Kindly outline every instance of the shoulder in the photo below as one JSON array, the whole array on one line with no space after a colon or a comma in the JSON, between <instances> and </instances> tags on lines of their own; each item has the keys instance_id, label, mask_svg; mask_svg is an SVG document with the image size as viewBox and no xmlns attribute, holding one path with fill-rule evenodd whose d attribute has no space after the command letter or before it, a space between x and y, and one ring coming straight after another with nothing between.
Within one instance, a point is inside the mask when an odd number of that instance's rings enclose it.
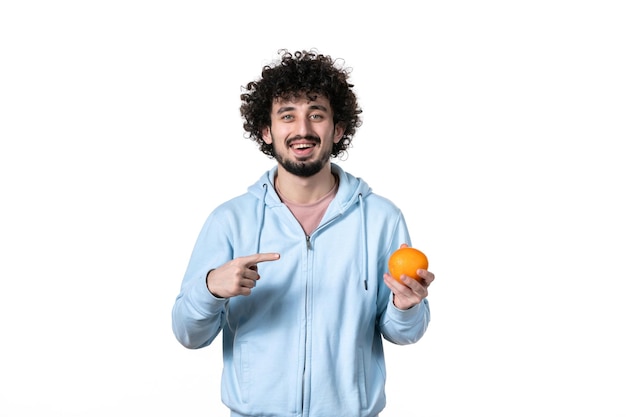
<instances>
[{"instance_id":1,"label":"shoulder","mask_svg":"<svg viewBox=\"0 0 626 417\"><path fill-rule=\"evenodd\" d=\"M400 213L401 211L399 207L390 199L374 192L371 192L365 196L366 201L365 202L366 205L373 210L375 210L387 213Z\"/></svg>"},{"instance_id":2,"label":"shoulder","mask_svg":"<svg viewBox=\"0 0 626 417\"><path fill-rule=\"evenodd\" d=\"M256 203L258 203L258 199L250 193L246 191L246 193L233 197L223 202L214 208L210 216L227 216L240 213L249 213Z\"/></svg>"}]
</instances>

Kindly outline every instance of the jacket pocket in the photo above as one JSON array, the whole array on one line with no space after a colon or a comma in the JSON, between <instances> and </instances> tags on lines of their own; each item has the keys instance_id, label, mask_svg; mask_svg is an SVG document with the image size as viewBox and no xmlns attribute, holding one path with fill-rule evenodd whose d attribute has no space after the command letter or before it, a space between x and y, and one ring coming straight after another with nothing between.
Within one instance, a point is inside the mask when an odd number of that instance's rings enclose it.
<instances>
[{"instance_id":1,"label":"jacket pocket","mask_svg":"<svg viewBox=\"0 0 626 417\"><path fill-rule=\"evenodd\" d=\"M248 342L242 342L240 346L239 369L240 378L240 382L239 387L241 395L241 401L244 403L248 403L249 399L250 375L249 351Z\"/></svg>"},{"instance_id":2,"label":"jacket pocket","mask_svg":"<svg viewBox=\"0 0 626 417\"><path fill-rule=\"evenodd\" d=\"M362 349L359 349L357 358L358 382L360 405L361 411L368 407L367 391L366 380L366 366L364 354Z\"/></svg>"}]
</instances>

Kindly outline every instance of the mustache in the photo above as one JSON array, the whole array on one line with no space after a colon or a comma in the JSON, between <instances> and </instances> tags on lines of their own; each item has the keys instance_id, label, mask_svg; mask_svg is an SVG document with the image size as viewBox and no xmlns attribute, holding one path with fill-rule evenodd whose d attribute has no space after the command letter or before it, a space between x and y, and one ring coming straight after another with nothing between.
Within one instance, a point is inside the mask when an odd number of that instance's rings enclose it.
<instances>
[{"instance_id":1,"label":"mustache","mask_svg":"<svg viewBox=\"0 0 626 417\"><path fill-rule=\"evenodd\" d=\"M287 146L289 146L295 141L304 139L315 143L316 144L321 144L321 140L318 136L310 135L301 136L303 135L297 135L287 140Z\"/></svg>"}]
</instances>

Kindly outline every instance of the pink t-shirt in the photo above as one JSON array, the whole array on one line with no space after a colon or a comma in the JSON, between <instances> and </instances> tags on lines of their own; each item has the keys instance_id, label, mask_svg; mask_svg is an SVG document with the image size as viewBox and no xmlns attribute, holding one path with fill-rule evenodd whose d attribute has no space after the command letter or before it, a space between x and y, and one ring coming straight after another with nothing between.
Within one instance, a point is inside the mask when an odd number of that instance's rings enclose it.
<instances>
[{"instance_id":1,"label":"pink t-shirt","mask_svg":"<svg viewBox=\"0 0 626 417\"><path fill-rule=\"evenodd\" d=\"M319 225L323 217L328 206L335 196L338 189L338 181L336 181L334 187L325 195L315 202L307 204L299 204L285 199L278 189L276 190L282 202L288 207L300 224L307 235L310 235Z\"/></svg>"}]
</instances>

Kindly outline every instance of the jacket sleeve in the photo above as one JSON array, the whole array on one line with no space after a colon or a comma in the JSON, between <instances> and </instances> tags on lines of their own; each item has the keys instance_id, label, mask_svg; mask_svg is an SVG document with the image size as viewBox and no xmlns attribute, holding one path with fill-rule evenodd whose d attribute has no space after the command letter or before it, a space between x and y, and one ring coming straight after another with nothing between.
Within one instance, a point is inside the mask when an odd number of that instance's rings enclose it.
<instances>
[{"instance_id":1,"label":"jacket sleeve","mask_svg":"<svg viewBox=\"0 0 626 417\"><path fill-rule=\"evenodd\" d=\"M224 313L228 300L216 297L211 294L206 285L206 276L210 269L218 267L232 258L232 252L227 238L219 236L225 236L218 221L211 214L205 223L194 246L183 280L179 294L176 298L172 311L172 328L176 338L184 346L191 349L201 348L207 346L217 337L223 326Z\"/></svg>"},{"instance_id":2,"label":"jacket sleeve","mask_svg":"<svg viewBox=\"0 0 626 417\"><path fill-rule=\"evenodd\" d=\"M396 224L388 246L384 256L380 260L380 270L379 275L380 279L378 300L379 318L379 326L383 337L394 344L403 345L415 343L424 335L430 321L430 309L428 300L424 299L418 304L407 310L400 310L393 303L393 295L390 290L383 281L382 275L388 270L387 262L392 253L399 248L402 243L406 243L411 246L411 240L405 220L401 212L400 212L397 218Z\"/></svg>"},{"instance_id":3,"label":"jacket sleeve","mask_svg":"<svg viewBox=\"0 0 626 417\"><path fill-rule=\"evenodd\" d=\"M407 310L399 310L393 303L393 296L391 295L386 309L381 320L381 331L385 339L395 344L402 345L415 343L423 336L427 329L430 319L430 311L429 304L427 299L422 300L419 304Z\"/></svg>"}]
</instances>

